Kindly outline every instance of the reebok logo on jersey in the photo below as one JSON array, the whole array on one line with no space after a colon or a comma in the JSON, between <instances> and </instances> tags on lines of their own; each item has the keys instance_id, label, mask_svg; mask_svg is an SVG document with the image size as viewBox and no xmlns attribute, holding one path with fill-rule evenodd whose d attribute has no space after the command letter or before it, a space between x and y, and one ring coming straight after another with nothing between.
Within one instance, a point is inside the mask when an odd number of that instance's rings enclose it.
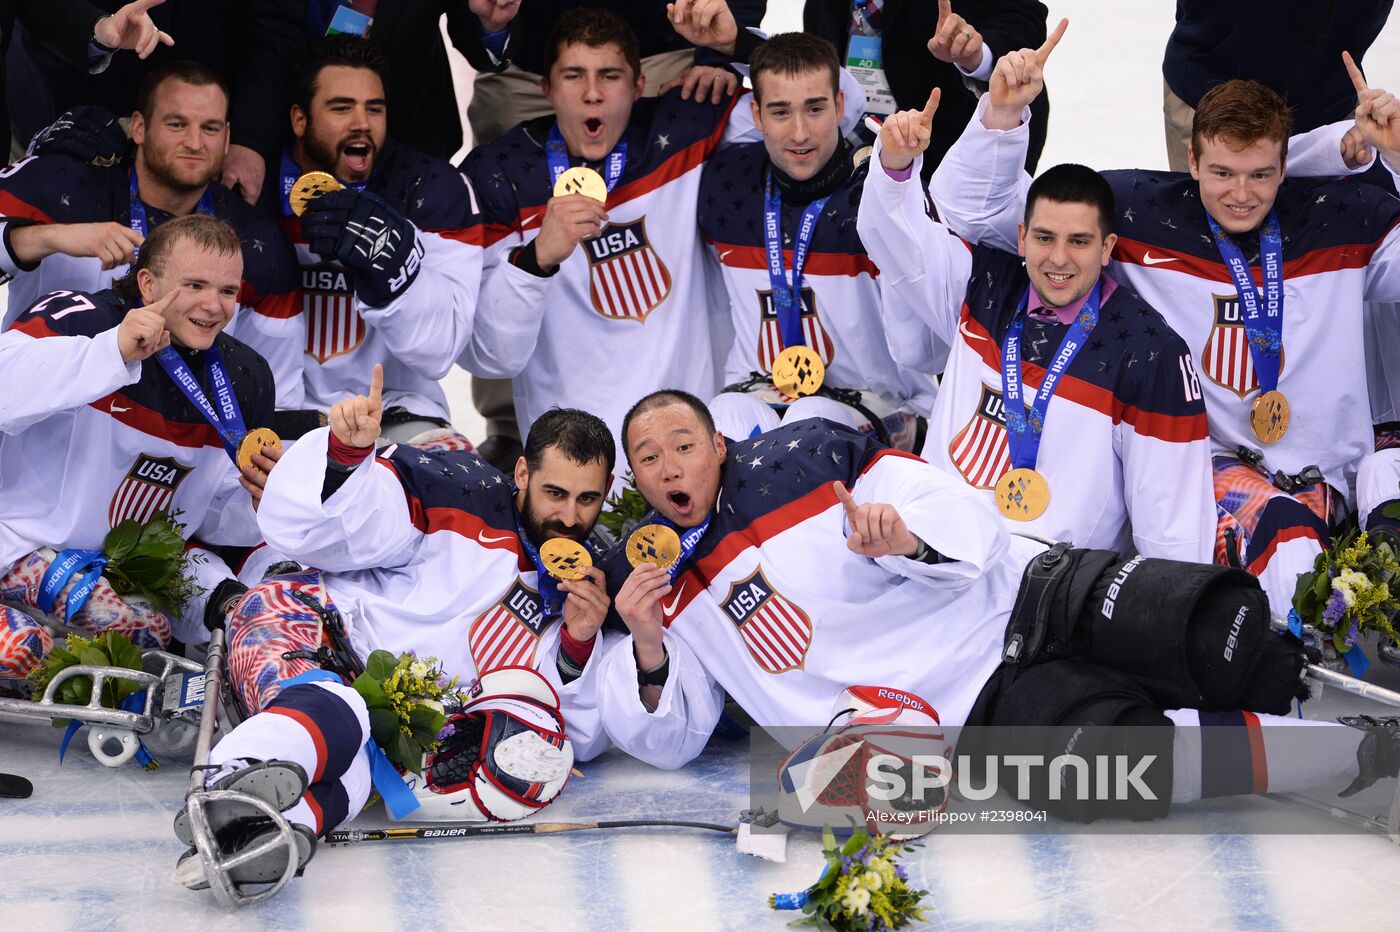
<instances>
[{"instance_id":1,"label":"reebok logo on jersey","mask_svg":"<svg viewBox=\"0 0 1400 932\"><path fill-rule=\"evenodd\" d=\"M1144 252L1143 261L1144 265L1153 266L1178 261L1180 257L1155 257L1149 252Z\"/></svg>"}]
</instances>

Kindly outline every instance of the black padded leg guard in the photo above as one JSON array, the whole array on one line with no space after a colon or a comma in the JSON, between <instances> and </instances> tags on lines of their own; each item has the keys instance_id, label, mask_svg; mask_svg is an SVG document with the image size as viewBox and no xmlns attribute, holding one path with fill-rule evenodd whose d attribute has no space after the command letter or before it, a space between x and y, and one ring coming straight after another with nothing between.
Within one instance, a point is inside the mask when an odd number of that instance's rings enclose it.
<instances>
[{"instance_id":1,"label":"black padded leg guard","mask_svg":"<svg viewBox=\"0 0 1400 932\"><path fill-rule=\"evenodd\" d=\"M975 708L976 724L993 727L968 729L958 747L959 779L981 788L987 785L986 759L989 755L1002 762L996 773L999 786L1019 801L1068 821L1089 822L1102 818L1148 820L1165 816L1171 803L1173 725L1155 706L1144 688L1125 674L1079 661L1051 661L1013 672L1005 667L990 680ZM1029 767L1005 762L1012 754L1038 758L1042 763ZM1084 767L1064 762L1084 760ZM1029 776L1023 793L1018 786Z\"/></svg>"}]
</instances>

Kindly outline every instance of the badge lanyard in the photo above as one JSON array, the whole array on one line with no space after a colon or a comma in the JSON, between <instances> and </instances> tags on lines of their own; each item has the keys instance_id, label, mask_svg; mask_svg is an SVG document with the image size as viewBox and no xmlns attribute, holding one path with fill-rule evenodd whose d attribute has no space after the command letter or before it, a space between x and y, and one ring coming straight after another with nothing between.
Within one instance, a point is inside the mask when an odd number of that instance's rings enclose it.
<instances>
[{"instance_id":1,"label":"badge lanyard","mask_svg":"<svg viewBox=\"0 0 1400 932\"><path fill-rule=\"evenodd\" d=\"M562 174L570 168L570 158L565 141L556 121L550 128L546 143L546 154L550 177L551 191ZM621 138L605 159L604 179L607 190L611 193L621 178L627 162L628 146L625 138Z\"/></svg>"},{"instance_id":2,"label":"badge lanyard","mask_svg":"<svg viewBox=\"0 0 1400 932\"><path fill-rule=\"evenodd\" d=\"M1022 299L1007 334L1002 357L1002 380L1010 461L1013 468L1035 468L1049 402L1061 377L1077 354L1098 320L1101 282L1096 282L1070 328L1064 336L1038 391L1028 416L1023 401L1021 371L1020 337L1025 320L1030 290Z\"/></svg>"},{"instance_id":3,"label":"badge lanyard","mask_svg":"<svg viewBox=\"0 0 1400 932\"><path fill-rule=\"evenodd\" d=\"M129 174L129 197L130 203L129 226L144 239L149 233L149 228L146 206L139 196L138 177L133 167ZM214 210L212 187L207 185L195 208L196 213L212 215ZM139 247L133 247L133 255L139 254Z\"/></svg>"},{"instance_id":4,"label":"badge lanyard","mask_svg":"<svg viewBox=\"0 0 1400 932\"><path fill-rule=\"evenodd\" d=\"M529 538L519 510L512 507L518 534L521 543L537 572L537 584L543 613L546 618L558 616L562 610L563 597L558 588L558 582L545 568L537 548Z\"/></svg>"},{"instance_id":5,"label":"badge lanyard","mask_svg":"<svg viewBox=\"0 0 1400 932\"><path fill-rule=\"evenodd\" d=\"M1262 304L1249 266L1240 248L1207 213L1207 219L1218 250L1233 278L1240 303L1241 313L1252 360L1262 393L1266 394L1277 389L1281 365L1283 318L1283 266L1281 229L1276 214L1271 210L1260 235L1261 263L1264 283Z\"/></svg>"},{"instance_id":6,"label":"badge lanyard","mask_svg":"<svg viewBox=\"0 0 1400 932\"><path fill-rule=\"evenodd\" d=\"M155 358L183 393L215 428L230 457L236 463L239 444L247 433L237 400L217 347L211 345L205 352L206 372L218 403L217 408L211 403L182 357L171 347L167 347L155 354Z\"/></svg>"},{"instance_id":7,"label":"badge lanyard","mask_svg":"<svg viewBox=\"0 0 1400 932\"><path fill-rule=\"evenodd\" d=\"M803 271L817 223L828 199L823 197L811 202L804 208L794 244L792 278L790 285L784 269L781 230L782 196L774 184L771 169L767 172L764 215L764 231L772 298L776 311L783 348L806 345L801 323Z\"/></svg>"}]
</instances>

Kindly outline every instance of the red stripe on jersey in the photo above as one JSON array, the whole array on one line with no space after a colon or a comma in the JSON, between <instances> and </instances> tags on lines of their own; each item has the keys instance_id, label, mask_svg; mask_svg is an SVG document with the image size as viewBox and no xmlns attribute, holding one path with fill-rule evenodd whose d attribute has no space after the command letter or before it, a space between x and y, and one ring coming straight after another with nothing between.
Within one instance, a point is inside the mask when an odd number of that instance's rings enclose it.
<instances>
[{"instance_id":1,"label":"red stripe on jersey","mask_svg":"<svg viewBox=\"0 0 1400 932\"><path fill-rule=\"evenodd\" d=\"M1268 793L1268 765L1263 733L1257 714L1249 711L1241 711L1249 741L1252 770L1252 791L1255 795Z\"/></svg>"},{"instance_id":2,"label":"red stripe on jersey","mask_svg":"<svg viewBox=\"0 0 1400 932\"><path fill-rule=\"evenodd\" d=\"M93 409L110 416L124 425L159 439L163 439L183 447L195 448L209 446L223 448L222 440L216 430L209 424L192 424L169 420L161 414L134 401L120 392L115 392L88 404Z\"/></svg>"},{"instance_id":3,"label":"red stripe on jersey","mask_svg":"<svg viewBox=\"0 0 1400 932\"><path fill-rule=\"evenodd\" d=\"M1113 250L1113 258L1128 265L1156 267L1161 265L1164 270L1181 272L1206 280L1228 284L1233 288L1234 280L1223 262L1210 260L1120 236ZM1313 250L1285 262L1284 268L1285 279L1348 269L1364 268L1369 262L1377 244L1363 243L1348 244ZM1257 286L1263 288L1262 269L1252 265L1251 272Z\"/></svg>"},{"instance_id":4,"label":"red stripe on jersey","mask_svg":"<svg viewBox=\"0 0 1400 932\"><path fill-rule=\"evenodd\" d=\"M1321 549L1326 549L1326 544L1314 528L1303 525L1299 525L1281 529L1270 542L1267 548L1246 567L1247 572L1254 576L1259 576L1267 567L1278 547L1282 544L1295 539L1308 539L1316 541Z\"/></svg>"},{"instance_id":5,"label":"red stripe on jersey","mask_svg":"<svg viewBox=\"0 0 1400 932\"><path fill-rule=\"evenodd\" d=\"M694 599L706 591L707 586L700 578L692 567L681 573L673 583L671 593L660 601L663 614L663 627L669 628L673 618L685 610Z\"/></svg>"},{"instance_id":6,"label":"red stripe on jersey","mask_svg":"<svg viewBox=\"0 0 1400 932\"><path fill-rule=\"evenodd\" d=\"M21 332L36 339L51 337L64 336L50 327L46 318L41 316L36 316L23 321L18 321L11 325L10 330Z\"/></svg>"},{"instance_id":7,"label":"red stripe on jersey","mask_svg":"<svg viewBox=\"0 0 1400 932\"><path fill-rule=\"evenodd\" d=\"M0 190L0 216L7 218L21 218L33 220L45 224L54 222L52 218L40 209L22 200L9 191Z\"/></svg>"},{"instance_id":8,"label":"red stripe on jersey","mask_svg":"<svg viewBox=\"0 0 1400 932\"><path fill-rule=\"evenodd\" d=\"M422 228L424 232L433 233L443 238L468 245L481 247L485 245L486 233L483 225L479 224L464 228Z\"/></svg>"},{"instance_id":9,"label":"red stripe on jersey","mask_svg":"<svg viewBox=\"0 0 1400 932\"><path fill-rule=\"evenodd\" d=\"M237 299L238 303L250 308L261 316L277 319L287 319L296 315L300 309L297 292L292 292L277 294L263 294L245 280L241 282L240 290Z\"/></svg>"},{"instance_id":10,"label":"red stripe on jersey","mask_svg":"<svg viewBox=\"0 0 1400 932\"><path fill-rule=\"evenodd\" d=\"M854 277L863 274L878 278L879 270L866 254L809 252L804 269L804 274ZM768 269L766 249L760 247L735 245L711 240L722 265L733 268L748 269ZM784 268L790 271L793 265L793 251L785 248L783 255Z\"/></svg>"},{"instance_id":11,"label":"red stripe on jersey","mask_svg":"<svg viewBox=\"0 0 1400 932\"><path fill-rule=\"evenodd\" d=\"M421 500L404 489L413 525L426 534L445 529L473 541L479 546L490 549L502 549L516 554L519 570L531 571L536 568L526 555L517 535L491 527L477 517L459 509L450 507L424 507ZM396 478L398 474L392 463L381 456L376 459L377 463L394 471Z\"/></svg>"},{"instance_id":12,"label":"red stripe on jersey","mask_svg":"<svg viewBox=\"0 0 1400 932\"><path fill-rule=\"evenodd\" d=\"M1110 390L1065 373L1058 384L1055 394L1109 417L1115 422L1128 422L1138 434L1170 442L1188 442L1203 439L1209 435L1206 414L1176 415L1147 411L1121 401ZM985 364L999 374L1001 370L1000 347L992 340L989 332L971 316L969 308L964 304L959 330L963 343L979 355ZM1027 389L1033 392L1037 390L1047 372L1042 366L1022 360L1022 376Z\"/></svg>"},{"instance_id":13,"label":"red stripe on jersey","mask_svg":"<svg viewBox=\"0 0 1400 932\"><path fill-rule=\"evenodd\" d=\"M262 710L266 713L279 715L289 718L305 729L314 746L316 761L316 770L307 783L315 783L322 779L328 758L328 749L325 737L321 730L312 717L297 709L274 705Z\"/></svg>"}]
</instances>

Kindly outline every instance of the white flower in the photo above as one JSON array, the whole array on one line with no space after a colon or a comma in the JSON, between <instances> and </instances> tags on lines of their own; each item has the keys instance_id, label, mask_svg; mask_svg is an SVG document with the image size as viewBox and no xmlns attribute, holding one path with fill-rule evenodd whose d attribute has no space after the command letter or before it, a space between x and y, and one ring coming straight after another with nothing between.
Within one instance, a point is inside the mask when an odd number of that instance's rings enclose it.
<instances>
[{"instance_id":1,"label":"white flower","mask_svg":"<svg viewBox=\"0 0 1400 932\"><path fill-rule=\"evenodd\" d=\"M420 704L430 707L440 714L445 714L444 706L440 701L429 699L424 699Z\"/></svg>"},{"instance_id":2,"label":"white flower","mask_svg":"<svg viewBox=\"0 0 1400 932\"><path fill-rule=\"evenodd\" d=\"M867 889L871 891L879 890L882 885L882 879L879 873L873 870L867 870L860 879L861 884Z\"/></svg>"},{"instance_id":3,"label":"white flower","mask_svg":"<svg viewBox=\"0 0 1400 932\"><path fill-rule=\"evenodd\" d=\"M1357 595L1355 588L1364 588L1370 581L1361 573L1350 570L1346 570L1332 580L1332 588L1343 596L1344 603L1348 609L1354 607Z\"/></svg>"},{"instance_id":4,"label":"white flower","mask_svg":"<svg viewBox=\"0 0 1400 932\"><path fill-rule=\"evenodd\" d=\"M409 672L412 677L420 680L427 679L431 670L428 665L422 661L413 661L409 667Z\"/></svg>"},{"instance_id":5,"label":"white flower","mask_svg":"<svg viewBox=\"0 0 1400 932\"><path fill-rule=\"evenodd\" d=\"M866 915L871 897L870 891L860 887L852 887L842 898L842 905L847 912L857 915Z\"/></svg>"}]
</instances>

